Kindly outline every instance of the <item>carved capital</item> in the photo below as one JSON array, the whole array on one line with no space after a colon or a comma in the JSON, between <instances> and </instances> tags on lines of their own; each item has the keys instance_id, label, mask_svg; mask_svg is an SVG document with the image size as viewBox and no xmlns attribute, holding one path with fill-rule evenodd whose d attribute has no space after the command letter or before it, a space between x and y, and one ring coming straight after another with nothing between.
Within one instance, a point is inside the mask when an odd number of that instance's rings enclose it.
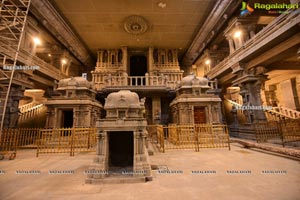
<instances>
[{"instance_id":1,"label":"carved capital","mask_svg":"<svg viewBox=\"0 0 300 200\"><path fill-rule=\"evenodd\" d=\"M231 67L233 75L234 74L244 70L245 64L243 63L239 63L239 62L235 64Z\"/></svg>"}]
</instances>

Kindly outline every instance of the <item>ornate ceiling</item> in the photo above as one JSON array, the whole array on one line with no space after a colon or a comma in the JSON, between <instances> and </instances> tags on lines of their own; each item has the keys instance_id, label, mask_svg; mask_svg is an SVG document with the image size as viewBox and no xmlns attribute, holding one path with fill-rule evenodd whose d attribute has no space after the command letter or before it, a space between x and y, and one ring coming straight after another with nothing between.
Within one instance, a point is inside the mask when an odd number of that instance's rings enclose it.
<instances>
[{"instance_id":1,"label":"ornate ceiling","mask_svg":"<svg viewBox=\"0 0 300 200\"><path fill-rule=\"evenodd\" d=\"M126 46L134 48L152 46L156 47L179 48L181 56L186 51L208 15L218 0L124 0L52 0L51 2L70 24L78 35L94 54L98 48L118 48L122 46Z\"/></svg>"}]
</instances>

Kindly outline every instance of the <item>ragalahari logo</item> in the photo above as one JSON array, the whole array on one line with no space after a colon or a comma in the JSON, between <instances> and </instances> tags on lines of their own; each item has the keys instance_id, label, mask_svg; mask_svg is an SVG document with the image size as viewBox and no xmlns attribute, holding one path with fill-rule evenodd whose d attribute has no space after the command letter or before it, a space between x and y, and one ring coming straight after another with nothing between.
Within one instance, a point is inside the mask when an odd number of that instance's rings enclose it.
<instances>
[{"instance_id":1,"label":"ragalahari logo","mask_svg":"<svg viewBox=\"0 0 300 200\"><path fill-rule=\"evenodd\" d=\"M241 7L240 11L241 9L240 16L246 16L251 14L254 10L253 8L248 5L250 4L247 4L247 3L243 1L242 4L242 9Z\"/></svg>"}]
</instances>

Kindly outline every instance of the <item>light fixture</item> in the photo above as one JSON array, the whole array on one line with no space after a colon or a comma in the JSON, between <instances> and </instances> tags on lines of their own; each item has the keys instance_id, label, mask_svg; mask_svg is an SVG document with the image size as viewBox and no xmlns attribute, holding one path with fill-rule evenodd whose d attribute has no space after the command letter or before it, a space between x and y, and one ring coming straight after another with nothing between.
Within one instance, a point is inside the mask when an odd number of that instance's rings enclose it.
<instances>
[{"instance_id":1,"label":"light fixture","mask_svg":"<svg viewBox=\"0 0 300 200\"><path fill-rule=\"evenodd\" d=\"M66 64L67 62L67 60L65 59L63 59L61 60L62 64Z\"/></svg>"},{"instance_id":2,"label":"light fixture","mask_svg":"<svg viewBox=\"0 0 300 200\"><path fill-rule=\"evenodd\" d=\"M210 58L209 60L208 58L205 62L206 65L209 65L211 62Z\"/></svg>"},{"instance_id":3,"label":"light fixture","mask_svg":"<svg viewBox=\"0 0 300 200\"><path fill-rule=\"evenodd\" d=\"M51 57L53 55L49 54L48 53L48 57Z\"/></svg>"},{"instance_id":4,"label":"light fixture","mask_svg":"<svg viewBox=\"0 0 300 200\"><path fill-rule=\"evenodd\" d=\"M40 45L41 44L41 40L37 37L35 37L34 36L33 41L35 45Z\"/></svg>"},{"instance_id":5,"label":"light fixture","mask_svg":"<svg viewBox=\"0 0 300 200\"><path fill-rule=\"evenodd\" d=\"M157 6L158 4L158 7L163 8L165 8L167 4L164 2L158 2Z\"/></svg>"},{"instance_id":6,"label":"light fixture","mask_svg":"<svg viewBox=\"0 0 300 200\"><path fill-rule=\"evenodd\" d=\"M242 32L240 31L236 31L234 34L235 39L236 38L240 38L242 34Z\"/></svg>"}]
</instances>

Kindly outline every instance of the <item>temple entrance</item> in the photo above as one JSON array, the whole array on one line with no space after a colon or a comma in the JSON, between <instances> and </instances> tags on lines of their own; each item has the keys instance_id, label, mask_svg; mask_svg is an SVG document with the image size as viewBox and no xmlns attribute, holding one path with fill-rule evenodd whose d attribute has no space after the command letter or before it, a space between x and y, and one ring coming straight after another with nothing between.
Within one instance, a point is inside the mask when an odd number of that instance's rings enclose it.
<instances>
[{"instance_id":1,"label":"temple entrance","mask_svg":"<svg viewBox=\"0 0 300 200\"><path fill-rule=\"evenodd\" d=\"M133 132L131 131L113 131L108 133L109 139L109 170L112 171L118 171L122 169L131 170L132 170L133 166L133 157L134 147Z\"/></svg>"},{"instance_id":2,"label":"temple entrance","mask_svg":"<svg viewBox=\"0 0 300 200\"><path fill-rule=\"evenodd\" d=\"M135 55L130 57L130 76L145 76L145 75L147 72L147 57L142 55ZM145 79L133 79L132 81L132 85L145 85Z\"/></svg>"},{"instance_id":3,"label":"temple entrance","mask_svg":"<svg viewBox=\"0 0 300 200\"><path fill-rule=\"evenodd\" d=\"M67 128L73 127L73 110L66 110L62 111L62 127Z\"/></svg>"},{"instance_id":4,"label":"temple entrance","mask_svg":"<svg viewBox=\"0 0 300 200\"><path fill-rule=\"evenodd\" d=\"M201 124L206 123L206 121L205 108L203 107L194 107L194 123L197 124Z\"/></svg>"}]
</instances>

